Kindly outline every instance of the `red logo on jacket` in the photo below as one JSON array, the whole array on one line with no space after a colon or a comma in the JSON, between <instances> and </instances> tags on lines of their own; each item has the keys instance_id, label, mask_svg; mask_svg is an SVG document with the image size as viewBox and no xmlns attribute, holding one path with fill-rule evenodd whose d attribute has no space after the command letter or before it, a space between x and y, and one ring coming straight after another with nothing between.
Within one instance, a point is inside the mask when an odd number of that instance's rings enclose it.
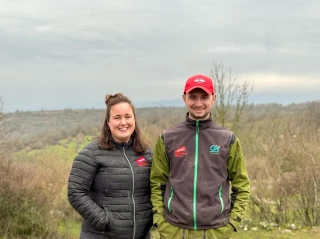
<instances>
[{"instance_id":1,"label":"red logo on jacket","mask_svg":"<svg viewBox=\"0 0 320 239\"><path fill-rule=\"evenodd\" d=\"M136 160L136 164L140 167L148 166L147 165L147 160L142 156L140 157Z\"/></svg>"},{"instance_id":2,"label":"red logo on jacket","mask_svg":"<svg viewBox=\"0 0 320 239\"><path fill-rule=\"evenodd\" d=\"M185 146L182 146L180 147L174 151L174 155L177 157L181 157L185 155L187 155L187 151Z\"/></svg>"}]
</instances>

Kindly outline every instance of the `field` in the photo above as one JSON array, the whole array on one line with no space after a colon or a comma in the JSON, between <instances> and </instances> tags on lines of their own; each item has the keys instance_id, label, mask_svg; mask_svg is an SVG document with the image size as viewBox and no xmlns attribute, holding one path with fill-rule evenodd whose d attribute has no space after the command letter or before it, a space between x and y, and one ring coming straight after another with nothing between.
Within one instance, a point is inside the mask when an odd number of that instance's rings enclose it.
<instances>
[{"instance_id":1,"label":"field","mask_svg":"<svg viewBox=\"0 0 320 239\"><path fill-rule=\"evenodd\" d=\"M66 188L68 176L74 157L91 139L99 134L104 114L104 110L61 110L63 111L18 112L0 116L0 186L0 239L19 238L75 239L79 237L81 219L68 202ZM307 104L291 105L285 107L277 104L254 106L233 129L242 144L251 183L251 198L244 218L242 228L247 227L247 231L241 230L233 235L231 239L292 239L320 238L320 177L319 173L320 163L320 102L314 102ZM149 144L153 147L158 136L166 128L184 119L184 108L154 108L138 109L137 114L141 128ZM289 230L288 225L294 224L297 229ZM153 232L153 238L158 239L157 232ZM227 122L227 127L232 125Z\"/></svg>"},{"instance_id":2,"label":"field","mask_svg":"<svg viewBox=\"0 0 320 239\"><path fill-rule=\"evenodd\" d=\"M242 230L236 233L234 233L230 239L320 239L320 227L315 227L313 228L306 228L293 231L288 230L279 228L275 228L272 230L267 230L269 231L263 230L256 231L250 230L246 231ZM66 228L61 227L60 230L65 233L68 231L69 232L67 238L71 239L75 239L79 238L80 223L69 224L68 222L68 227ZM152 231L152 239L160 239L158 231L154 230L156 231Z\"/></svg>"},{"instance_id":3,"label":"field","mask_svg":"<svg viewBox=\"0 0 320 239\"><path fill-rule=\"evenodd\" d=\"M320 237L320 228L314 228L312 229L303 229L296 231L275 230L271 231L241 231L233 234L231 238L229 239L312 239L319 239ZM152 239L160 239L159 235L157 231L152 232Z\"/></svg>"}]
</instances>

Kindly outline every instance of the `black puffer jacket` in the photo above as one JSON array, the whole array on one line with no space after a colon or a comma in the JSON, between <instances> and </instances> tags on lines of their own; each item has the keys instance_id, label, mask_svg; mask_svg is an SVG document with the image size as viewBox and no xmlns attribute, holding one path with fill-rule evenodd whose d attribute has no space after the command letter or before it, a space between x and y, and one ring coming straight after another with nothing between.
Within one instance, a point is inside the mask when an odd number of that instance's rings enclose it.
<instances>
[{"instance_id":1,"label":"black puffer jacket","mask_svg":"<svg viewBox=\"0 0 320 239\"><path fill-rule=\"evenodd\" d=\"M151 149L142 154L135 153L132 149L132 142L126 143L118 143L114 142L114 148L110 150L103 150L98 148L97 141L93 141L85 147L76 157L73 163L68 183L68 195L69 201L76 211L83 217L83 221L81 231L88 235L97 236L100 238L125 239L129 238L142 239L147 235L152 224L152 210L150 202L150 194L149 177L152 158Z\"/></svg>"}]
</instances>

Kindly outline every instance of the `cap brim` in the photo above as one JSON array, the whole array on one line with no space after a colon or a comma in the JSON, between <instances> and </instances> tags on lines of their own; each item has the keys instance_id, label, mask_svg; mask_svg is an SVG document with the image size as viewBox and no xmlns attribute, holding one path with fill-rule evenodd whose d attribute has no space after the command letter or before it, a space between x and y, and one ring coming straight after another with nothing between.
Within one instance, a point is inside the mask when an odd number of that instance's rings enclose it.
<instances>
[{"instance_id":1,"label":"cap brim","mask_svg":"<svg viewBox=\"0 0 320 239\"><path fill-rule=\"evenodd\" d=\"M205 87L201 86L196 86L189 88L186 92L186 93L190 93L190 91L191 91L198 88L203 90L208 94L213 94L213 92Z\"/></svg>"}]
</instances>

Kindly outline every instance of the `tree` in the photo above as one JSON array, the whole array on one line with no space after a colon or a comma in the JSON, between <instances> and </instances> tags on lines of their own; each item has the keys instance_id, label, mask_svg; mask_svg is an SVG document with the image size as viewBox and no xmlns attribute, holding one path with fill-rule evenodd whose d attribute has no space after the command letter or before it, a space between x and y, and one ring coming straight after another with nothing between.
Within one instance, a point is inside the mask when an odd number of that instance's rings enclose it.
<instances>
[{"instance_id":1,"label":"tree","mask_svg":"<svg viewBox=\"0 0 320 239\"><path fill-rule=\"evenodd\" d=\"M0 96L0 132L1 136L0 141L0 158L2 155L7 149L7 140L9 137L9 130L5 127L3 123L4 121L5 116L3 112L5 103L4 99Z\"/></svg>"},{"instance_id":2,"label":"tree","mask_svg":"<svg viewBox=\"0 0 320 239\"><path fill-rule=\"evenodd\" d=\"M248 107L248 98L251 93L253 89L253 83L246 81L241 83L237 83L237 78L232 72L231 68L226 69L222 63L218 64L213 62L210 73L215 85L215 92L217 96L217 100L214 107L213 117L214 121L221 125L221 126L225 127L227 122L230 121L232 125L227 125L234 131L244 112Z\"/></svg>"},{"instance_id":3,"label":"tree","mask_svg":"<svg viewBox=\"0 0 320 239\"><path fill-rule=\"evenodd\" d=\"M1 96L0 97L0 115L2 115L4 107L5 102Z\"/></svg>"}]
</instances>

